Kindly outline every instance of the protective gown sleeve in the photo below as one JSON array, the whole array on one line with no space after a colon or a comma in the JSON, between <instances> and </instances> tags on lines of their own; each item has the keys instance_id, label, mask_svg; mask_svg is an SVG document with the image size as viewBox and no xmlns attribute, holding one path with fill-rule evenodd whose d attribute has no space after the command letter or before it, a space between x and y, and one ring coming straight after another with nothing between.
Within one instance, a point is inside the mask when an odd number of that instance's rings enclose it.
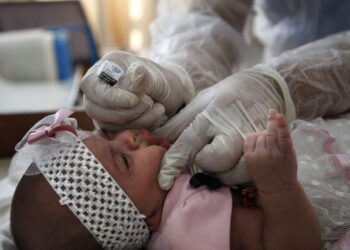
<instances>
[{"instance_id":1,"label":"protective gown sleeve","mask_svg":"<svg viewBox=\"0 0 350 250\"><path fill-rule=\"evenodd\" d=\"M189 1L161 0L158 5L158 18L150 25L150 29L152 40L150 58L156 62L171 62L183 68L189 75L192 80L196 93L206 88L215 84L229 75L233 72L237 71L247 64L245 59L249 58L249 51L242 35L243 27L251 6L252 1L236 0L193 0Z\"/></svg>"},{"instance_id":2,"label":"protective gown sleeve","mask_svg":"<svg viewBox=\"0 0 350 250\"><path fill-rule=\"evenodd\" d=\"M290 51L285 52L282 55L271 60L267 65L275 69L285 80L288 86L296 111L297 118L308 120L317 117L339 114L347 111L350 107L350 31L346 31L338 34L333 35Z\"/></svg>"}]
</instances>

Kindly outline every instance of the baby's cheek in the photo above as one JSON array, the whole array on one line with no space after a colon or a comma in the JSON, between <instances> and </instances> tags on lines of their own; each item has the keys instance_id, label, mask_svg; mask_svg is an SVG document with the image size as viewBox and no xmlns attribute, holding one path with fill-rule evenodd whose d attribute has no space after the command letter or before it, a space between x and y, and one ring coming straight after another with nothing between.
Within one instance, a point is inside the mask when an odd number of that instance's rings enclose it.
<instances>
[{"instance_id":1,"label":"baby's cheek","mask_svg":"<svg viewBox=\"0 0 350 250\"><path fill-rule=\"evenodd\" d=\"M153 164L159 168L160 166L161 161L167 150L160 146L154 145L150 147L149 155L152 155L152 164Z\"/></svg>"},{"instance_id":2,"label":"baby's cheek","mask_svg":"<svg viewBox=\"0 0 350 250\"><path fill-rule=\"evenodd\" d=\"M150 177L150 179L156 179L160 168L161 161L166 151L164 148L157 146L150 146L148 147L143 149L142 151L142 155L138 155L138 165L139 163L141 169L139 170L143 171L145 176L147 176L146 175Z\"/></svg>"}]
</instances>

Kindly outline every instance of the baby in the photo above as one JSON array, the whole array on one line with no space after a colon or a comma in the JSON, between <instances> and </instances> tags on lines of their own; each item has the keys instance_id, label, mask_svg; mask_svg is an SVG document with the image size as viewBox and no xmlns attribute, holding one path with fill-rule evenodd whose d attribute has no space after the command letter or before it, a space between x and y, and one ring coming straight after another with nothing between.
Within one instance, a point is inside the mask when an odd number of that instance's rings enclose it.
<instances>
[{"instance_id":1,"label":"baby","mask_svg":"<svg viewBox=\"0 0 350 250\"><path fill-rule=\"evenodd\" d=\"M297 164L288 128L283 116L272 109L268 116L267 128L264 133L250 135L245 141L244 147L247 169L258 191L261 208L248 208L237 205L232 206L232 197L228 188L224 187L214 191L208 190L204 187L194 189L188 184L189 174L185 173L179 177L169 195L158 187L157 177L161 160L169 145L165 140L158 139L145 130L127 130L107 138L91 134L83 136L78 132L59 125L60 129L52 126L48 128L48 137L31 144L45 149L40 157L34 157L35 161L21 180L14 196L11 215L12 232L19 249L130 249L142 247L149 238L149 233L153 233L146 248L151 249L187 249L246 249L320 249L320 231L317 219L310 204L297 180ZM193 218L205 211L214 217L203 217L188 228L173 226L174 212L172 208L177 206L176 202L181 203L180 214L187 215L192 211ZM184 232L190 232L186 238L176 238L177 235L184 236ZM190 196L182 197L183 191L187 191ZM216 244L215 238L221 242L219 248ZM206 232L201 225L209 225ZM197 248L199 240L203 248ZM176 222L182 222L180 217ZM211 223L214 230L210 230ZM203 206L206 201L208 206ZM52 144L52 150L48 150Z\"/></svg>"}]
</instances>

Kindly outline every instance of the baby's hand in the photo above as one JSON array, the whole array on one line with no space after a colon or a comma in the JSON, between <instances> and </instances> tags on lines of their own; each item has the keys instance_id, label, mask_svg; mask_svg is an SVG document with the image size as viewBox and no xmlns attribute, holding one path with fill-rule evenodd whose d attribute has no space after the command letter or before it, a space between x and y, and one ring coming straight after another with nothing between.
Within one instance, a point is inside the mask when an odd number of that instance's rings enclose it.
<instances>
[{"instance_id":1,"label":"baby's hand","mask_svg":"<svg viewBox=\"0 0 350 250\"><path fill-rule=\"evenodd\" d=\"M288 127L284 117L282 114L278 114L276 110L270 110L269 112L266 130L262 133L257 133L249 135L244 142L244 154L246 166L249 173L259 191L265 193L277 193L289 191L297 185L297 161Z\"/></svg>"}]
</instances>

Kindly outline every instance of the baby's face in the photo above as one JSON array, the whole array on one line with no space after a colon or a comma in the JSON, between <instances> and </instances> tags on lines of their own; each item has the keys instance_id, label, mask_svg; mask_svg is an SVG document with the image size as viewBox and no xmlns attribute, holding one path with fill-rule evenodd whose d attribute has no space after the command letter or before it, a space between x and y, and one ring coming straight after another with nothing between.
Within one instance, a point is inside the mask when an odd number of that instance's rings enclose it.
<instances>
[{"instance_id":1,"label":"baby's face","mask_svg":"<svg viewBox=\"0 0 350 250\"><path fill-rule=\"evenodd\" d=\"M157 179L161 161L170 144L163 139L159 139L154 136L145 130L126 130L113 135L109 135L108 138L96 135L92 135L83 141L109 173L114 178L140 211L147 216L147 223L151 231L155 230L160 225L163 204L166 196L166 191L160 189Z\"/></svg>"}]
</instances>

